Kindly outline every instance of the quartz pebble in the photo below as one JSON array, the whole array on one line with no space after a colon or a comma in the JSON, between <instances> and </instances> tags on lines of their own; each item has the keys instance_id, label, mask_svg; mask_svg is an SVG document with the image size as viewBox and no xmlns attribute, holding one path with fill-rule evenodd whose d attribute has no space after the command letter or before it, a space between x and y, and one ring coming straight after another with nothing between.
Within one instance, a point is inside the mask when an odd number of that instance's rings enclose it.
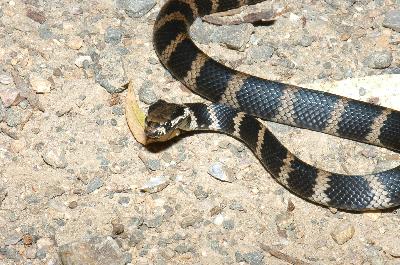
<instances>
[{"instance_id":1,"label":"quartz pebble","mask_svg":"<svg viewBox=\"0 0 400 265\"><path fill-rule=\"evenodd\" d=\"M52 84L51 83L51 82L41 77L35 76L31 76L30 80L30 84L31 84L33 90L37 92L35 93L46 93L50 92Z\"/></svg>"},{"instance_id":2,"label":"quartz pebble","mask_svg":"<svg viewBox=\"0 0 400 265\"><path fill-rule=\"evenodd\" d=\"M154 177L152 178L142 186L140 190L144 192L155 193L162 191L165 188L169 185L169 181L167 178L163 177Z\"/></svg>"},{"instance_id":3,"label":"quartz pebble","mask_svg":"<svg viewBox=\"0 0 400 265\"><path fill-rule=\"evenodd\" d=\"M342 245L348 241L352 238L355 232L355 229L353 225L349 223L341 223L335 227L331 233L331 236L336 243L340 245Z\"/></svg>"}]
</instances>

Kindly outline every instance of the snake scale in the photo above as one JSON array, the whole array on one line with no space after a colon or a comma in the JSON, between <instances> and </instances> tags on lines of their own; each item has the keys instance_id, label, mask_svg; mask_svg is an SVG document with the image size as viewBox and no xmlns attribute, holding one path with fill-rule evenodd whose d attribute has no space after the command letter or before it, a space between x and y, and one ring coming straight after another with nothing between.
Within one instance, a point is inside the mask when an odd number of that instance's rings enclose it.
<instances>
[{"instance_id":1,"label":"snake scale","mask_svg":"<svg viewBox=\"0 0 400 265\"><path fill-rule=\"evenodd\" d=\"M336 136L387 148L394 151L400 151L400 112L395 110L331 94L260 78L231 69L215 61L200 50L192 41L189 34L189 27L197 17L257 3L264 0L169 0L163 6L155 22L153 39L156 52L161 62L177 79L194 92L214 103L208 104L193 103L181 105L159 101L150 106L145 129L147 136L156 140L168 139L182 131L199 130L213 130L231 135L246 143L259 159L270 174L286 188L304 199L326 206L342 209L361 211L360 210L389 208L400 205L400 166L382 172L365 175L345 175L328 172L314 167L302 161L289 152L257 118L321 132Z\"/></svg>"}]
</instances>

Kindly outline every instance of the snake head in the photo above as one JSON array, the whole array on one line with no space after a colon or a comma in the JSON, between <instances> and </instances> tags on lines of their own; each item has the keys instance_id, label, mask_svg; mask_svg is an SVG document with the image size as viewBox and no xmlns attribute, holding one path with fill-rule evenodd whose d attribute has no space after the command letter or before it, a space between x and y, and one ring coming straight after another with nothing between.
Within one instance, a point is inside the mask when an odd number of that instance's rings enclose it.
<instances>
[{"instance_id":1,"label":"snake head","mask_svg":"<svg viewBox=\"0 0 400 265\"><path fill-rule=\"evenodd\" d=\"M153 104L149 107L148 114L145 120L145 134L148 139L159 142L166 141L179 135L181 130L183 130L189 126L190 122L190 113L188 108L184 105L177 104L173 103L169 103L163 100L159 100Z\"/></svg>"}]
</instances>

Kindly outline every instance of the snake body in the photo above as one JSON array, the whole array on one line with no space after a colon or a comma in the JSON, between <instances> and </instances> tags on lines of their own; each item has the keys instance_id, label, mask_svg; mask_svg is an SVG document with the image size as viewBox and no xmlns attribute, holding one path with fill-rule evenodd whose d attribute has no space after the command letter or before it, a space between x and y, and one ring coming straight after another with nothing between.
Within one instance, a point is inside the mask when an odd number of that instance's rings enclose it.
<instances>
[{"instance_id":1,"label":"snake body","mask_svg":"<svg viewBox=\"0 0 400 265\"><path fill-rule=\"evenodd\" d=\"M197 17L257 3L264 0L169 0L162 8L155 22L153 38L155 50L162 63L177 79L194 92L217 104L207 105L196 104L187 106L191 117L192 125L189 129L212 129L230 134L245 142L254 152L274 178L290 190L302 197L324 205L344 209L357 210L389 208L400 204L400 167L371 175L340 175L318 169L303 162L294 156L264 127L254 117L298 127L305 128L386 148L396 151L400 151L400 112L395 110L327 93L264 79L234 70L215 61L200 50L190 38L189 27Z\"/></svg>"}]
</instances>

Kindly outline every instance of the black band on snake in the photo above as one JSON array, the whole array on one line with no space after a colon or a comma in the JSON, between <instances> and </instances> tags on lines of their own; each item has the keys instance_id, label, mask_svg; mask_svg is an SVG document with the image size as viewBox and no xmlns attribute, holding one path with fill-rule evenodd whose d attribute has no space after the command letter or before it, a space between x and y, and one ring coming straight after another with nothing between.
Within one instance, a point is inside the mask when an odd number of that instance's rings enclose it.
<instances>
[{"instance_id":1,"label":"black band on snake","mask_svg":"<svg viewBox=\"0 0 400 265\"><path fill-rule=\"evenodd\" d=\"M252 76L229 68L217 62L205 54L194 44L189 35L189 27L197 17L216 12L224 11L245 5L258 3L263 0L170 0L162 8L156 20L154 28L154 47L162 63L175 77L194 92L215 103L210 105L198 104L179 105L160 101L149 107L149 115L146 120L146 133L149 138L162 140L170 138L179 131L198 130L213 130L229 134L246 143L276 180L288 189L301 197L326 206L343 209L354 210L381 209L400 205L400 166L383 172L367 175L341 175L318 169L302 161L289 152L255 117L297 127L305 128L386 148L396 151L400 151L400 112L395 110L374 105L328 93L312 90Z\"/></svg>"}]
</instances>

